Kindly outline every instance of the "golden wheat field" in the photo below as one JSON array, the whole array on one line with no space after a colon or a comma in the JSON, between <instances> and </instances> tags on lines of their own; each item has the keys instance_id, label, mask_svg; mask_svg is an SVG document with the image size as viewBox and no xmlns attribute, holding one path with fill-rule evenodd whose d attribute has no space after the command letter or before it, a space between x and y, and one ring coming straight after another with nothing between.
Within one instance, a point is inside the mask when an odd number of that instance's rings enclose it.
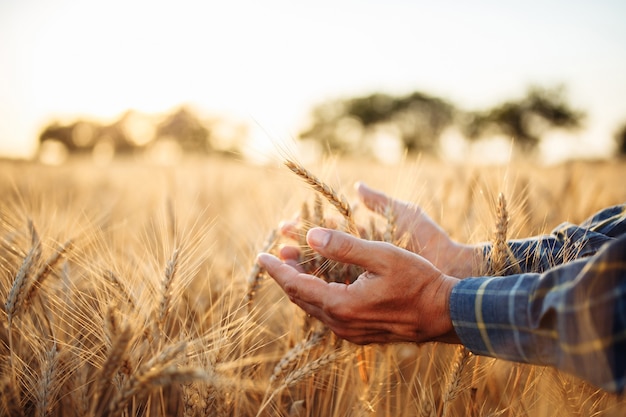
<instances>
[{"instance_id":1,"label":"golden wheat field","mask_svg":"<svg viewBox=\"0 0 626 417\"><path fill-rule=\"evenodd\" d=\"M0 323L0 415L5 416L548 416L626 416L626 398L602 392L579 380L550 368L522 365L469 355L466 351L446 344L355 346L334 337L299 311L254 264L255 253L286 241L274 233L280 221L307 212L318 221L338 215L336 207L316 197L317 192L280 163L262 167L227 159L189 159L179 166L165 167L122 160L103 167L78 159L58 167L3 161L0 166L0 294L3 306ZM516 162L504 167L454 165L417 158L392 167L366 162L333 160L307 167L344 197L358 222L383 232L387 224L358 205L351 185L359 179L394 196L420 204L456 240L476 242L492 239L498 194L506 196L509 214L508 237L515 238L547 232L563 221L580 222L600 208L626 201L626 161L574 162L545 168Z\"/></svg>"}]
</instances>

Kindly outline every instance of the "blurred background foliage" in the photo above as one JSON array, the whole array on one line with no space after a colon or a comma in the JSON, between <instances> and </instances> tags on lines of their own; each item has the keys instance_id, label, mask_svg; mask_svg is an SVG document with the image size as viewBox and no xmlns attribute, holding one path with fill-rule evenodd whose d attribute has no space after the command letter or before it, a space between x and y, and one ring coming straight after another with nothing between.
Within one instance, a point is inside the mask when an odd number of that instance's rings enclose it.
<instances>
[{"instance_id":1,"label":"blurred background foliage","mask_svg":"<svg viewBox=\"0 0 626 417\"><path fill-rule=\"evenodd\" d=\"M375 157L380 150L379 142L389 142L409 153L424 153L441 156L442 135L451 128L469 144L494 137L503 137L513 142L517 155L533 156L546 134L555 129L575 131L583 126L586 113L569 103L564 86L549 87L530 86L523 97L506 100L487 109L473 110L462 109L445 99L417 91L404 95L394 95L378 92L363 96L332 99L319 104L311 110L309 123L298 135L298 140L314 145L327 154ZM244 122L216 117L201 117L190 108L183 106L165 115L148 115L130 110L112 123L106 124L80 119L65 125L55 120L44 128L39 135L40 158L47 158L50 154L65 155L90 153L97 157L106 159L118 155L149 153L159 159L185 154L210 154L237 155L246 145L250 129ZM615 133L615 155L626 155L626 121Z\"/></svg>"}]
</instances>

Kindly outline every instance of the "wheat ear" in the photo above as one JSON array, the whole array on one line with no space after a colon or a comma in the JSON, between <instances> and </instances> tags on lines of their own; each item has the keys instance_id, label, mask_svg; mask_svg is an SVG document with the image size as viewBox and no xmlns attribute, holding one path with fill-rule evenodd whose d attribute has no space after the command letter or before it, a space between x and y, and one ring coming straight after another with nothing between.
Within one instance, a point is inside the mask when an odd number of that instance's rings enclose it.
<instances>
[{"instance_id":1,"label":"wheat ear","mask_svg":"<svg viewBox=\"0 0 626 417\"><path fill-rule=\"evenodd\" d=\"M178 267L179 250L175 249L170 259L167 263L161 287L161 298L157 315L157 321L159 330L163 331L164 330L167 317L171 308L172 286Z\"/></svg>"},{"instance_id":2,"label":"wheat ear","mask_svg":"<svg viewBox=\"0 0 626 417\"><path fill-rule=\"evenodd\" d=\"M384 214L386 221L386 225L385 230L383 234L383 241L390 243L395 243L396 237L397 224L396 223L397 217L395 213L391 204L388 204L385 208Z\"/></svg>"},{"instance_id":3,"label":"wheat ear","mask_svg":"<svg viewBox=\"0 0 626 417\"><path fill-rule=\"evenodd\" d=\"M31 236L31 247L24 259L17 273L5 303L5 310L7 313L9 328L11 327L12 320L18 311L25 297L28 282L29 274L32 268L39 260L42 252L40 239L32 221L29 219L28 224Z\"/></svg>"},{"instance_id":4,"label":"wheat ear","mask_svg":"<svg viewBox=\"0 0 626 417\"><path fill-rule=\"evenodd\" d=\"M36 293L57 264L70 249L73 243L74 242L70 239L60 246L57 249L46 261L44 265L39 269L35 276L26 293L25 299L24 303L26 307L30 305Z\"/></svg>"},{"instance_id":5,"label":"wheat ear","mask_svg":"<svg viewBox=\"0 0 626 417\"><path fill-rule=\"evenodd\" d=\"M496 210L496 224L494 236L493 245L491 252L491 264L492 274L499 275L503 272L506 266L508 248L506 238L507 240L508 224L509 219L506 201L503 192L498 195Z\"/></svg>"},{"instance_id":6,"label":"wheat ear","mask_svg":"<svg viewBox=\"0 0 626 417\"><path fill-rule=\"evenodd\" d=\"M285 375L288 371L292 370L299 359L319 345L325 340L327 333L325 329L312 334L311 337L298 343L285 354L274 368L273 372L270 378L270 386L272 386L277 380Z\"/></svg>"},{"instance_id":7,"label":"wheat ear","mask_svg":"<svg viewBox=\"0 0 626 417\"><path fill-rule=\"evenodd\" d=\"M159 355L152 358L141 366L135 373L131 375L110 405L109 410L112 416L120 415L130 400L136 395L160 386L166 386L175 383L185 383L195 381L204 380L208 378L208 374L198 368L180 367L172 363L177 357L186 350L187 346L186 341L166 347Z\"/></svg>"},{"instance_id":8,"label":"wheat ear","mask_svg":"<svg viewBox=\"0 0 626 417\"><path fill-rule=\"evenodd\" d=\"M318 192L330 202L344 218L347 223L347 231L358 236L358 229L353 217L351 208L345 197L341 196L330 186L322 181L308 170L301 165L288 159L285 164L291 171L304 180L316 191Z\"/></svg>"},{"instance_id":9,"label":"wheat ear","mask_svg":"<svg viewBox=\"0 0 626 417\"><path fill-rule=\"evenodd\" d=\"M173 364L166 366L155 366L137 375L131 376L129 383L118 394L109 407L110 415L115 416L121 415L124 410L131 399L138 394L159 387L167 386L178 383L179 384L208 379L208 375L203 370L196 368L180 368Z\"/></svg>"},{"instance_id":10,"label":"wheat ear","mask_svg":"<svg viewBox=\"0 0 626 417\"><path fill-rule=\"evenodd\" d=\"M459 346L457 350L457 357L452 367L443 397L443 410L441 416L446 417L450 405L458 395L460 391L463 372L471 356L471 352L463 346Z\"/></svg>"},{"instance_id":11,"label":"wheat ear","mask_svg":"<svg viewBox=\"0 0 626 417\"><path fill-rule=\"evenodd\" d=\"M107 400L106 395L106 390L113 377L114 373L119 369L128 347L132 339L131 327L127 325L118 335L113 342L105 362L100 370L96 379L97 387L95 393L95 397L91 404L92 404L90 415L93 415L96 410L102 411L103 402ZM111 332L117 325L110 326ZM115 320L108 320L113 324ZM112 315L108 317L111 319Z\"/></svg>"},{"instance_id":12,"label":"wheat ear","mask_svg":"<svg viewBox=\"0 0 626 417\"><path fill-rule=\"evenodd\" d=\"M256 294L259 288L264 272L262 268L255 262L248 276L247 283L247 288L245 300L248 313L251 312ZM277 233L277 229L273 229L266 239L261 252L268 252L272 248L276 241Z\"/></svg>"},{"instance_id":13,"label":"wheat ear","mask_svg":"<svg viewBox=\"0 0 626 417\"><path fill-rule=\"evenodd\" d=\"M61 384L58 383L57 378L59 371L59 352L55 341L52 347L45 355L42 365L41 377L38 382L38 388L36 394L36 404L35 417L41 417L51 415L51 411L54 404L54 398Z\"/></svg>"},{"instance_id":14,"label":"wheat ear","mask_svg":"<svg viewBox=\"0 0 626 417\"><path fill-rule=\"evenodd\" d=\"M319 370L323 368L345 356L345 353L337 351L331 351L310 362L306 363L305 365L290 372L282 381L263 402L259 408L256 415L257 417L261 415L262 411L270 404L274 397L285 389L297 383L301 380L315 373Z\"/></svg>"},{"instance_id":15,"label":"wheat ear","mask_svg":"<svg viewBox=\"0 0 626 417\"><path fill-rule=\"evenodd\" d=\"M6 375L0 381L0 405L5 413L4 415L20 417L24 416L24 414L17 387L10 376Z\"/></svg>"},{"instance_id":16,"label":"wheat ear","mask_svg":"<svg viewBox=\"0 0 626 417\"><path fill-rule=\"evenodd\" d=\"M105 278L109 281L118 292L125 298L125 303L126 301L133 311L136 307L136 303L134 298L120 279L116 275L112 270L108 270L104 272Z\"/></svg>"}]
</instances>

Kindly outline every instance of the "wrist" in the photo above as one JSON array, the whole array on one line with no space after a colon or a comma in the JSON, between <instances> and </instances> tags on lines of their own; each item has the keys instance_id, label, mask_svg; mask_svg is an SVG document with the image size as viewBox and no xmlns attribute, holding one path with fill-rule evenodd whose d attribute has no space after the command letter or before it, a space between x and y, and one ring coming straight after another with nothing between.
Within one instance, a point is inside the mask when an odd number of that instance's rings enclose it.
<instances>
[{"instance_id":1,"label":"wrist","mask_svg":"<svg viewBox=\"0 0 626 417\"><path fill-rule=\"evenodd\" d=\"M467 277L476 276L479 272L481 267L484 263L484 255L481 247L475 245L461 244L450 240L449 247L443 252L449 255L441 267L442 272L450 276L462 279Z\"/></svg>"},{"instance_id":2,"label":"wrist","mask_svg":"<svg viewBox=\"0 0 626 417\"><path fill-rule=\"evenodd\" d=\"M444 310L440 316L441 322L441 335L434 340L441 342L456 344L461 343L459 338L454 328L450 311L450 300L453 288L460 280L451 276L443 275L443 282L441 288L441 296L444 301L443 302Z\"/></svg>"},{"instance_id":3,"label":"wrist","mask_svg":"<svg viewBox=\"0 0 626 417\"><path fill-rule=\"evenodd\" d=\"M453 288L460 280L449 275L441 274L435 287L431 287L432 291L426 293L427 303L433 307L430 311L431 315L424 317L425 321L422 323L423 329L428 329L425 333L421 335L419 342L433 341L447 343L460 343L460 339L457 335L453 325L450 309L450 300Z\"/></svg>"}]
</instances>

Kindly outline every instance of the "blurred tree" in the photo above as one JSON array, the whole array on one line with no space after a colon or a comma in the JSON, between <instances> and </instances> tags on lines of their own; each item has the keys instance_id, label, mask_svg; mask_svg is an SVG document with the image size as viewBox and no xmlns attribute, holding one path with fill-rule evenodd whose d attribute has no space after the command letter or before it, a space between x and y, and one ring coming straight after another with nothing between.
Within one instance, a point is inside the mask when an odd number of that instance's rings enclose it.
<instances>
[{"instance_id":1,"label":"blurred tree","mask_svg":"<svg viewBox=\"0 0 626 417\"><path fill-rule=\"evenodd\" d=\"M626 156L626 122L624 122L620 128L619 127L614 136L614 139L617 147L616 152L618 156Z\"/></svg>"},{"instance_id":2,"label":"blurred tree","mask_svg":"<svg viewBox=\"0 0 626 417\"><path fill-rule=\"evenodd\" d=\"M476 140L487 136L501 134L513 139L518 147L526 152L535 150L542 137L548 130L556 128L571 130L580 128L585 115L582 111L573 109L566 101L564 88L560 86L555 88L530 87L524 98L513 101L508 101L482 112L470 112L465 115L465 120L461 123L461 127L466 137L470 140Z\"/></svg>"},{"instance_id":3,"label":"blurred tree","mask_svg":"<svg viewBox=\"0 0 626 417\"><path fill-rule=\"evenodd\" d=\"M420 92L415 92L409 95L397 97L381 93L375 93L368 96L336 100L323 103L314 108L311 115L312 122L309 128L300 133L300 138L304 140L314 140L320 142L326 151L332 153L370 153L376 131L382 128L393 133L408 151L422 151L433 152L437 150L440 136L444 129L453 123L455 116L455 109L453 105L439 98L433 97Z\"/></svg>"},{"instance_id":4,"label":"blurred tree","mask_svg":"<svg viewBox=\"0 0 626 417\"><path fill-rule=\"evenodd\" d=\"M42 130L39 136L39 143L42 144L48 140L53 140L63 144L69 153L82 153L91 151L97 139L98 133L103 127L99 124L94 122L80 120L67 125L63 125L56 120Z\"/></svg>"},{"instance_id":5,"label":"blurred tree","mask_svg":"<svg viewBox=\"0 0 626 417\"><path fill-rule=\"evenodd\" d=\"M115 153L128 153L133 151L137 148L126 136L122 127L122 119L109 125L102 125L96 122L81 120L65 125L63 125L57 121L53 122L42 130L39 136L39 144L42 145L45 141L52 140L56 141L64 145L67 151L72 154L88 153L93 152L94 148L105 144L113 149Z\"/></svg>"},{"instance_id":6,"label":"blurred tree","mask_svg":"<svg viewBox=\"0 0 626 417\"><path fill-rule=\"evenodd\" d=\"M182 107L170 115L156 127L156 140L167 138L169 140L173 140L178 143L181 148L184 152L201 153L208 153L211 149L209 138L209 130L204 123L200 121L198 117L186 107Z\"/></svg>"}]
</instances>

